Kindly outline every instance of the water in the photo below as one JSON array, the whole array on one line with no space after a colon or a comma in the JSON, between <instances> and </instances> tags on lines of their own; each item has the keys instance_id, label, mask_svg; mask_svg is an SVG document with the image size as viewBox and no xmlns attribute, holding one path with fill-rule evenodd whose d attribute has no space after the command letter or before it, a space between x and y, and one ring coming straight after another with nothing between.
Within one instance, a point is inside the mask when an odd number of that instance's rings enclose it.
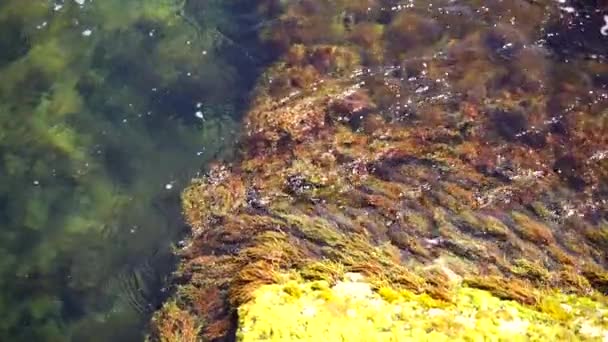
<instances>
[{"instance_id":1,"label":"water","mask_svg":"<svg viewBox=\"0 0 608 342\"><path fill-rule=\"evenodd\" d=\"M124 0L91 1L1 0L0 9L0 215L0 339L7 341L141 341L146 321L168 292L168 278L175 265L171 247L183 237L179 192L211 160L226 158L232 153L239 117L260 67L268 57L255 50L255 40L239 32L247 32L258 23L247 3L235 1L225 6L222 1Z\"/></svg>"}]
</instances>

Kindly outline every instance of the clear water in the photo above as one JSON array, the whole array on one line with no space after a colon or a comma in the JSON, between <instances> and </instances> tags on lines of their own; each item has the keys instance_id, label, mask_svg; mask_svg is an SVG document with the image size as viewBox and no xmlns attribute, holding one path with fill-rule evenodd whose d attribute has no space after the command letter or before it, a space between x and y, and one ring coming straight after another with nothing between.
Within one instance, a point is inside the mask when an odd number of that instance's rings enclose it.
<instances>
[{"instance_id":1,"label":"clear water","mask_svg":"<svg viewBox=\"0 0 608 342\"><path fill-rule=\"evenodd\" d=\"M255 42L244 35L256 22L246 2L225 4L221 1L187 2L180 0L56 0L1 0L0 9L0 223L0 341L141 341L145 322L167 292L167 278L174 266L171 248L182 236L179 195L182 188L210 160L230 156L237 121L262 60L253 47Z\"/></svg>"}]
</instances>

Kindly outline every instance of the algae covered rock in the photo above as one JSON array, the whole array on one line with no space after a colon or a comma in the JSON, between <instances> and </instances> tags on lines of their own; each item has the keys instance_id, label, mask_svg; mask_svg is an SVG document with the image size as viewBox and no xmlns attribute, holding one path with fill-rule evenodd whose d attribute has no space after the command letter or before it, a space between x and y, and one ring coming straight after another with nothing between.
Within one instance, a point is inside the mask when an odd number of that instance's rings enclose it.
<instances>
[{"instance_id":1,"label":"algae covered rock","mask_svg":"<svg viewBox=\"0 0 608 342\"><path fill-rule=\"evenodd\" d=\"M605 120L607 91L597 84L580 82L582 76L564 72L573 68L572 62L556 58L546 46L532 44L561 21L556 3L516 1L498 2L465 1L456 5L438 1L399 5L389 1L367 1L367 10L342 4L311 1L264 3L260 11L274 10L280 14L260 32L265 40L282 48L280 57L258 81L243 127L241 155L230 163L217 164L182 193L183 209L193 234L182 251L175 289L180 308L204 320L201 339L223 341L237 336L243 340L518 340L602 340L605 335L606 271L608 267L604 231L608 207L602 199L608 183L604 158L597 154L608 146ZM578 60L580 72L590 78L595 67ZM518 18L538 18L533 24L516 25ZM467 21L452 31L455 15ZM594 93L585 95L571 84L582 85Z\"/></svg>"},{"instance_id":2,"label":"algae covered rock","mask_svg":"<svg viewBox=\"0 0 608 342\"><path fill-rule=\"evenodd\" d=\"M602 341L608 339L607 302L556 293L546 294L543 306L533 307L522 305L514 301L501 299L486 291L459 285L454 288L451 302L429 300L428 296L414 294L408 291L398 291L385 287L376 290L358 274L346 274L345 279L337 281L333 286L324 281L304 281L286 280L282 283L262 286L254 291L254 299L238 308L239 319L237 335L237 341L438 341L505 340L526 341Z\"/></svg>"}]
</instances>

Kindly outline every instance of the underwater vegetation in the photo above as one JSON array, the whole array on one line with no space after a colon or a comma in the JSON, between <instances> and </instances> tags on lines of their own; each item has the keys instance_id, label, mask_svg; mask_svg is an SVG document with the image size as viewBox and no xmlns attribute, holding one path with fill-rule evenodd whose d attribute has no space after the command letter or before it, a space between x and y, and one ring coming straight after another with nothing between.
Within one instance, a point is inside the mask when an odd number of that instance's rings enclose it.
<instances>
[{"instance_id":1,"label":"underwater vegetation","mask_svg":"<svg viewBox=\"0 0 608 342\"><path fill-rule=\"evenodd\" d=\"M259 15L274 16L259 32L260 40L282 54L259 78L241 128L239 152L231 162L218 162L182 192L182 208L192 234L177 255L181 258L174 280L177 290L152 319L150 341L207 340L212 341L315 340L332 336L337 340L398 341L497 339L507 333L516 340L603 340L607 338L608 220L608 88L608 45L595 44L601 25L594 27L606 7L554 1L394 1L388 0L324 1L289 1L258 1ZM563 52L553 36L570 34L572 26L580 25L596 31L584 37L581 46Z\"/></svg>"},{"instance_id":2,"label":"underwater vegetation","mask_svg":"<svg viewBox=\"0 0 608 342\"><path fill-rule=\"evenodd\" d=\"M254 291L254 299L240 307L238 313L239 318L238 339L242 341L319 341L422 341L521 340L536 341L559 340L577 341L582 340L602 340L605 336L605 318L602 312L606 310L606 303L588 299L581 299L571 295L553 294L545 296L540 310L533 310L515 301L502 299L482 290L466 287L455 287L453 291L453 301L449 303L436 300L424 294L415 294L406 290L397 291L384 287L375 290L357 273L348 273L332 286L324 280L305 282L285 279L279 284L264 285Z\"/></svg>"},{"instance_id":3,"label":"underwater vegetation","mask_svg":"<svg viewBox=\"0 0 608 342\"><path fill-rule=\"evenodd\" d=\"M210 160L231 156L238 114L265 56L254 49L255 42L247 37L247 46L241 46L240 27L252 27L254 19L239 12L249 12L246 1L207 1L203 12L193 12L196 1L151 0L63 1L34 0L30 1L8 0L0 2L0 223L0 339L8 341L130 341L143 339L142 328L149 314L157 308L168 285L166 278L174 266L172 246L184 232L178 195L185 183ZM240 57L245 48L255 57Z\"/></svg>"}]
</instances>

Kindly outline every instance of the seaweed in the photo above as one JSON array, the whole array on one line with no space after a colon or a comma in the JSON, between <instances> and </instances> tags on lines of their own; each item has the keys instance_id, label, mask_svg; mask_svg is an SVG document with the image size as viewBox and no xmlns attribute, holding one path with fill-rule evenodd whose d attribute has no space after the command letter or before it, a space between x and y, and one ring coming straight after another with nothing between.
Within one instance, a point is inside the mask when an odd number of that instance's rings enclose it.
<instances>
[{"instance_id":1,"label":"seaweed","mask_svg":"<svg viewBox=\"0 0 608 342\"><path fill-rule=\"evenodd\" d=\"M596 313L583 309L588 301L604 302L606 255L599 219L607 210L600 200L606 175L599 163L585 161L606 144L602 110L568 82L581 81L579 76L560 72L569 66L553 60L544 49L531 43L543 36L544 29L560 21L558 4L526 1L488 2L471 1L456 5L422 2L400 5L385 1L361 2L264 2L259 8L278 16L258 33L261 40L278 50L279 56L258 81L243 122L239 156L230 163L219 163L191 184L183 195L184 213L194 234L181 253L180 273L190 276L175 285L187 300L178 304L186 311L195 306L191 299L218 288L225 311L202 312L210 327L229 326L224 332L203 326L201 339L236 338L243 340L313 338L327 332L337 339L354 338L346 327L359 327L360 314L335 296L334 289L349 285L364 292L362 305L412 305L395 327L375 313L356 333L371 339L483 338L507 332L522 338L599 338L606 331ZM473 13L453 31L449 29L455 20L448 12ZM274 330L270 323L278 314L292 319ZM564 135L549 132L556 118L564 122ZM586 321L573 321L575 301ZM472 313L459 318L450 314L465 306ZM310 309L311 303L327 305L323 312ZM592 70L577 63L583 75L589 76ZM328 312L341 314L316 322ZM598 271L588 271L588 265L597 265Z\"/></svg>"},{"instance_id":2,"label":"seaweed","mask_svg":"<svg viewBox=\"0 0 608 342\"><path fill-rule=\"evenodd\" d=\"M250 61L237 65L222 58L227 46L201 38L175 13L181 4L172 0L83 2L70 1L25 3L9 0L0 4L0 73L3 79L0 89L0 164L3 229L0 236L3 261L0 267L0 315L6 318L0 327L0 335L9 340L83 340L100 331L96 338L134 340L142 336L144 322L157 307L174 261L169 245L183 237L184 231L179 208L179 191L210 159L231 156L241 102L253 81L239 75L241 68L247 70L247 77L257 77L257 64ZM215 4L217 18L238 26L246 24L232 17L221 4ZM212 39L214 22L201 31Z\"/></svg>"}]
</instances>

